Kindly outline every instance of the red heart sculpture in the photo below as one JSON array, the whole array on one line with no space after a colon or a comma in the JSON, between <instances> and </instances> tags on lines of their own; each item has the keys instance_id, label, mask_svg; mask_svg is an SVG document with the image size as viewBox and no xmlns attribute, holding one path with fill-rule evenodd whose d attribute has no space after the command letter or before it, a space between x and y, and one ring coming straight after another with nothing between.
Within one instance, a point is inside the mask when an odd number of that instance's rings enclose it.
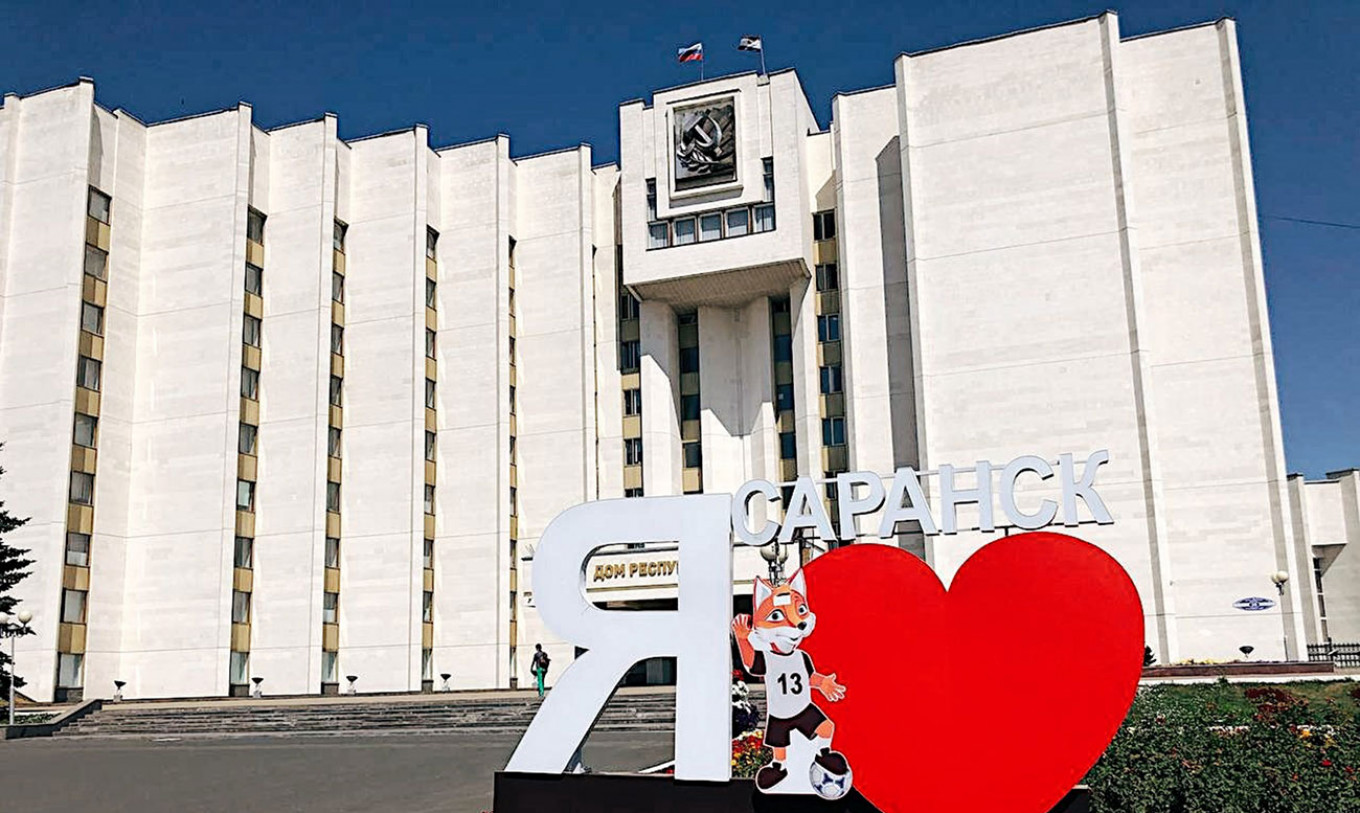
<instances>
[{"instance_id":1,"label":"red heart sculpture","mask_svg":"<svg viewBox=\"0 0 1360 813\"><path fill-rule=\"evenodd\" d=\"M1143 619L1138 593L1122 566L1099 548L1063 534L1036 532L1001 539L980 549L961 567L947 592L927 564L899 548L875 544L850 545L813 560L805 569L808 604L817 617L815 630L802 645L821 674L833 673L846 688L845 699L835 704L816 694L817 703L836 725L833 746L848 758L859 793L885 813L1046 813L1079 781L1108 745L1131 705L1142 667Z\"/></svg>"}]
</instances>

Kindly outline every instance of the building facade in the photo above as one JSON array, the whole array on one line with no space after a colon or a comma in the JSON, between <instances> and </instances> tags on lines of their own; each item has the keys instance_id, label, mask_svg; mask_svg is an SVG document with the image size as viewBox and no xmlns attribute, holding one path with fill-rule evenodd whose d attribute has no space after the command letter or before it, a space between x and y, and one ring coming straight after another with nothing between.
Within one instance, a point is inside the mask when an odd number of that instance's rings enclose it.
<instances>
[{"instance_id":1,"label":"building facade","mask_svg":"<svg viewBox=\"0 0 1360 813\"><path fill-rule=\"evenodd\" d=\"M657 92L619 107L620 163L593 166L590 146L513 158L507 136L435 149L424 126L346 142L333 116L263 131L247 106L151 125L96 103L92 81L3 101L0 132L0 499L31 522L7 541L32 551L33 573L18 589L38 634L19 640L19 667L37 699L91 696L163 697L244 694L256 678L271 695L503 687L524 679L537 641L563 666L574 654L540 625L532 600L533 545L559 511L586 500L733 491L747 480L813 478L834 507L834 474L1110 449L1098 483L1116 522L1078 531L1120 559L1142 594L1148 642L1161 660L1233 658L1248 643L1263 658L1302 658L1305 644L1360 636L1360 533L1355 472L1308 484L1286 477L1241 81L1232 21L1121 41L1114 14L896 59L894 84L834 97L829 130L821 130L794 71L739 74ZM675 551L651 545L600 551L587 571L587 588L603 607L674 606ZM948 578L992 533L925 536L904 524L895 540ZM738 607L767 563L743 547L733 594ZM642 663L629 680L667 682L673 664ZM1233 602L1261 595L1276 603L1265 611L1239 611ZM799 550L810 557L834 543L812 537Z\"/></svg>"}]
</instances>

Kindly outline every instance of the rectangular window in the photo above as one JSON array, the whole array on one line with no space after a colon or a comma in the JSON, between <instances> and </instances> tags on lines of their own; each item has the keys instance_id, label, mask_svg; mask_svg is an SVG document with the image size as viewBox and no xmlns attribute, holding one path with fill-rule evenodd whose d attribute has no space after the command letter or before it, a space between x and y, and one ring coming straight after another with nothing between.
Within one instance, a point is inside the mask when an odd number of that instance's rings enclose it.
<instances>
[{"instance_id":1,"label":"rectangular window","mask_svg":"<svg viewBox=\"0 0 1360 813\"><path fill-rule=\"evenodd\" d=\"M621 342L620 359L621 370L625 372L629 372L638 370L640 366L640 343L637 339Z\"/></svg>"},{"instance_id":2,"label":"rectangular window","mask_svg":"<svg viewBox=\"0 0 1360 813\"><path fill-rule=\"evenodd\" d=\"M65 558L65 564L84 567L89 565L89 557L90 535L72 532L67 534Z\"/></svg>"},{"instance_id":3,"label":"rectangular window","mask_svg":"<svg viewBox=\"0 0 1360 813\"><path fill-rule=\"evenodd\" d=\"M232 602L232 619L233 623L244 624L250 622L250 602L251 594L233 589Z\"/></svg>"},{"instance_id":4,"label":"rectangular window","mask_svg":"<svg viewBox=\"0 0 1360 813\"><path fill-rule=\"evenodd\" d=\"M343 380L341 377L332 375L330 379L329 403L334 406L339 407L343 406Z\"/></svg>"},{"instance_id":5,"label":"rectangular window","mask_svg":"<svg viewBox=\"0 0 1360 813\"><path fill-rule=\"evenodd\" d=\"M238 450L240 453L253 455L256 453L256 446L258 427L247 423L239 423L239 431Z\"/></svg>"},{"instance_id":6,"label":"rectangular window","mask_svg":"<svg viewBox=\"0 0 1360 813\"><path fill-rule=\"evenodd\" d=\"M776 386L776 411L781 411L792 410L794 407L794 398L795 396L793 384L781 384Z\"/></svg>"},{"instance_id":7,"label":"rectangular window","mask_svg":"<svg viewBox=\"0 0 1360 813\"><path fill-rule=\"evenodd\" d=\"M425 406L433 410L436 406L436 382L432 379L425 379Z\"/></svg>"},{"instance_id":8,"label":"rectangular window","mask_svg":"<svg viewBox=\"0 0 1360 813\"><path fill-rule=\"evenodd\" d=\"M426 308L436 308L436 303L437 299L436 294L437 285L435 280L426 278Z\"/></svg>"},{"instance_id":9,"label":"rectangular window","mask_svg":"<svg viewBox=\"0 0 1360 813\"><path fill-rule=\"evenodd\" d=\"M90 186L88 195L87 208L87 215L104 224L110 224L111 204L110 196L95 188Z\"/></svg>"},{"instance_id":10,"label":"rectangular window","mask_svg":"<svg viewBox=\"0 0 1360 813\"><path fill-rule=\"evenodd\" d=\"M230 655L229 670L229 683L233 685L247 685L249 681L249 652L232 651Z\"/></svg>"},{"instance_id":11,"label":"rectangular window","mask_svg":"<svg viewBox=\"0 0 1360 813\"><path fill-rule=\"evenodd\" d=\"M343 253L345 249L345 239L348 226L343 222L337 219L333 225L333 249Z\"/></svg>"},{"instance_id":12,"label":"rectangular window","mask_svg":"<svg viewBox=\"0 0 1360 813\"><path fill-rule=\"evenodd\" d=\"M642 487L632 487L624 490L624 497L629 498L642 497L644 494Z\"/></svg>"},{"instance_id":13,"label":"rectangular window","mask_svg":"<svg viewBox=\"0 0 1360 813\"><path fill-rule=\"evenodd\" d=\"M254 504L255 483L250 481L242 480L238 479L236 504L238 509L248 511L253 510Z\"/></svg>"},{"instance_id":14,"label":"rectangular window","mask_svg":"<svg viewBox=\"0 0 1360 813\"><path fill-rule=\"evenodd\" d=\"M763 201L767 203L773 202L774 198L774 182L773 157L762 158L763 180Z\"/></svg>"},{"instance_id":15,"label":"rectangular window","mask_svg":"<svg viewBox=\"0 0 1360 813\"><path fill-rule=\"evenodd\" d=\"M625 448L625 461L626 465L638 465L642 463L643 452L642 449L642 440L639 438L629 438L624 440Z\"/></svg>"},{"instance_id":16,"label":"rectangular window","mask_svg":"<svg viewBox=\"0 0 1360 813\"><path fill-rule=\"evenodd\" d=\"M103 336L104 308L88 302L82 302L82 308L81 329L97 336Z\"/></svg>"},{"instance_id":17,"label":"rectangular window","mask_svg":"<svg viewBox=\"0 0 1360 813\"><path fill-rule=\"evenodd\" d=\"M323 623L334 624L338 624L338 610L339 594L334 592L325 592L323 595Z\"/></svg>"},{"instance_id":18,"label":"rectangular window","mask_svg":"<svg viewBox=\"0 0 1360 813\"><path fill-rule=\"evenodd\" d=\"M434 556L434 540L430 539L424 539L423 552L423 567L426 569L433 569L434 563L433 554Z\"/></svg>"},{"instance_id":19,"label":"rectangular window","mask_svg":"<svg viewBox=\"0 0 1360 813\"><path fill-rule=\"evenodd\" d=\"M329 683L334 684L339 682L338 653L329 651L323 651L321 663L322 669L322 674L321 679L323 683Z\"/></svg>"},{"instance_id":20,"label":"rectangular window","mask_svg":"<svg viewBox=\"0 0 1360 813\"><path fill-rule=\"evenodd\" d=\"M426 327L425 336L425 347L426 357L434 359L436 355L436 332L432 329Z\"/></svg>"},{"instance_id":21,"label":"rectangular window","mask_svg":"<svg viewBox=\"0 0 1360 813\"><path fill-rule=\"evenodd\" d=\"M260 348L262 327L260 319L249 315L245 315L243 325L243 340L246 345Z\"/></svg>"},{"instance_id":22,"label":"rectangular window","mask_svg":"<svg viewBox=\"0 0 1360 813\"><path fill-rule=\"evenodd\" d=\"M681 398L681 412L682 421L699 420L701 411L699 397L696 393L695 395L683 395Z\"/></svg>"},{"instance_id":23,"label":"rectangular window","mask_svg":"<svg viewBox=\"0 0 1360 813\"><path fill-rule=\"evenodd\" d=\"M822 342L831 342L840 341L841 336L840 331L840 314L825 314L818 317L818 339Z\"/></svg>"},{"instance_id":24,"label":"rectangular window","mask_svg":"<svg viewBox=\"0 0 1360 813\"><path fill-rule=\"evenodd\" d=\"M779 298L777 299L771 299L771 304L772 312L778 314L786 314L790 312L790 300L787 298Z\"/></svg>"},{"instance_id":25,"label":"rectangular window","mask_svg":"<svg viewBox=\"0 0 1360 813\"><path fill-rule=\"evenodd\" d=\"M820 367L820 391L824 394L834 394L843 392L843 368L839 365L829 365Z\"/></svg>"},{"instance_id":26,"label":"rectangular window","mask_svg":"<svg viewBox=\"0 0 1360 813\"><path fill-rule=\"evenodd\" d=\"M516 361L516 339L513 335L508 338L508 357L510 365L515 365Z\"/></svg>"},{"instance_id":27,"label":"rectangular window","mask_svg":"<svg viewBox=\"0 0 1360 813\"><path fill-rule=\"evenodd\" d=\"M669 224L665 222L656 222L648 224L648 248L653 249L667 247L670 245L669 236Z\"/></svg>"},{"instance_id":28,"label":"rectangular window","mask_svg":"<svg viewBox=\"0 0 1360 813\"><path fill-rule=\"evenodd\" d=\"M429 431L425 431L425 459L428 461L434 461L436 457L436 450L437 436L435 432Z\"/></svg>"},{"instance_id":29,"label":"rectangular window","mask_svg":"<svg viewBox=\"0 0 1360 813\"><path fill-rule=\"evenodd\" d=\"M509 390L508 403L510 415L517 415L517 393L515 385L510 385Z\"/></svg>"},{"instance_id":30,"label":"rectangular window","mask_svg":"<svg viewBox=\"0 0 1360 813\"><path fill-rule=\"evenodd\" d=\"M96 445L98 418L81 413L75 413L73 438L76 445L93 449Z\"/></svg>"},{"instance_id":31,"label":"rectangular window","mask_svg":"<svg viewBox=\"0 0 1360 813\"><path fill-rule=\"evenodd\" d=\"M773 231L775 227L775 207L771 204L755 206L754 211L754 215L753 232L758 233Z\"/></svg>"},{"instance_id":32,"label":"rectangular window","mask_svg":"<svg viewBox=\"0 0 1360 813\"><path fill-rule=\"evenodd\" d=\"M328 448L328 455L338 459L341 455L342 429L335 427L329 427Z\"/></svg>"},{"instance_id":33,"label":"rectangular window","mask_svg":"<svg viewBox=\"0 0 1360 813\"><path fill-rule=\"evenodd\" d=\"M844 418L840 417L822 419L823 446L843 446L846 444L845 425Z\"/></svg>"},{"instance_id":34,"label":"rectangular window","mask_svg":"<svg viewBox=\"0 0 1360 813\"><path fill-rule=\"evenodd\" d=\"M437 245L439 237L439 233L434 229L427 226L426 255L428 259L437 260Z\"/></svg>"},{"instance_id":35,"label":"rectangular window","mask_svg":"<svg viewBox=\"0 0 1360 813\"><path fill-rule=\"evenodd\" d=\"M796 446L796 433L792 432L784 432L779 434L780 448L780 455L781 459L792 459L796 458L797 449Z\"/></svg>"},{"instance_id":36,"label":"rectangular window","mask_svg":"<svg viewBox=\"0 0 1360 813\"><path fill-rule=\"evenodd\" d=\"M826 211L814 213L814 240L822 240L831 239L836 236L836 223L834 210L826 210Z\"/></svg>"},{"instance_id":37,"label":"rectangular window","mask_svg":"<svg viewBox=\"0 0 1360 813\"><path fill-rule=\"evenodd\" d=\"M430 591L423 591L423 603L422 620L426 623L433 623L433 593Z\"/></svg>"},{"instance_id":38,"label":"rectangular window","mask_svg":"<svg viewBox=\"0 0 1360 813\"><path fill-rule=\"evenodd\" d=\"M262 283L263 269L248 262L245 265L245 292L259 296L262 296Z\"/></svg>"},{"instance_id":39,"label":"rectangular window","mask_svg":"<svg viewBox=\"0 0 1360 813\"><path fill-rule=\"evenodd\" d=\"M426 484L424 490L424 513L428 515L434 515L435 511L435 485Z\"/></svg>"},{"instance_id":40,"label":"rectangular window","mask_svg":"<svg viewBox=\"0 0 1360 813\"><path fill-rule=\"evenodd\" d=\"M641 393L639 388L634 388L623 391L624 416L633 416L640 415L642 407Z\"/></svg>"},{"instance_id":41,"label":"rectangular window","mask_svg":"<svg viewBox=\"0 0 1360 813\"><path fill-rule=\"evenodd\" d=\"M657 189L655 179L646 179L646 186L647 212L647 217L650 222L657 219Z\"/></svg>"},{"instance_id":42,"label":"rectangular window","mask_svg":"<svg viewBox=\"0 0 1360 813\"><path fill-rule=\"evenodd\" d=\"M96 247L87 244L85 248L84 273L102 280L106 279L108 253Z\"/></svg>"},{"instance_id":43,"label":"rectangular window","mask_svg":"<svg viewBox=\"0 0 1360 813\"><path fill-rule=\"evenodd\" d=\"M422 649L422 658L421 677L422 681L433 681L434 677L434 669L431 649Z\"/></svg>"},{"instance_id":44,"label":"rectangular window","mask_svg":"<svg viewBox=\"0 0 1360 813\"><path fill-rule=\"evenodd\" d=\"M331 329L331 353L338 355L343 355L344 349L344 330L343 326L336 324L332 324Z\"/></svg>"},{"instance_id":45,"label":"rectangular window","mask_svg":"<svg viewBox=\"0 0 1360 813\"><path fill-rule=\"evenodd\" d=\"M517 487L511 486L509 492L510 512L511 516L518 516L518 508Z\"/></svg>"},{"instance_id":46,"label":"rectangular window","mask_svg":"<svg viewBox=\"0 0 1360 813\"><path fill-rule=\"evenodd\" d=\"M253 565L253 539L248 537L244 537L236 536L234 544L234 566L238 568L251 568Z\"/></svg>"},{"instance_id":47,"label":"rectangular window","mask_svg":"<svg viewBox=\"0 0 1360 813\"><path fill-rule=\"evenodd\" d=\"M834 263L816 265L815 277L817 290L823 292L837 290L840 288L839 281L838 266Z\"/></svg>"},{"instance_id":48,"label":"rectangular window","mask_svg":"<svg viewBox=\"0 0 1360 813\"><path fill-rule=\"evenodd\" d=\"M87 595L86 591L65 589L63 593L61 619L63 623L86 623L86 601Z\"/></svg>"},{"instance_id":49,"label":"rectangular window","mask_svg":"<svg viewBox=\"0 0 1360 813\"><path fill-rule=\"evenodd\" d=\"M83 681L83 654L60 653L58 657L58 667L57 684L59 688L81 688Z\"/></svg>"},{"instance_id":50,"label":"rectangular window","mask_svg":"<svg viewBox=\"0 0 1360 813\"><path fill-rule=\"evenodd\" d=\"M687 245L695 242L695 222L694 218L683 218L673 221L674 235L674 245Z\"/></svg>"},{"instance_id":51,"label":"rectangular window","mask_svg":"<svg viewBox=\"0 0 1360 813\"><path fill-rule=\"evenodd\" d=\"M637 319L639 315L640 305L638 301L632 294L625 291L620 296L620 319L626 320Z\"/></svg>"},{"instance_id":52,"label":"rectangular window","mask_svg":"<svg viewBox=\"0 0 1360 813\"><path fill-rule=\"evenodd\" d=\"M338 513L341 509L341 484L333 481L327 481L327 511Z\"/></svg>"},{"instance_id":53,"label":"rectangular window","mask_svg":"<svg viewBox=\"0 0 1360 813\"><path fill-rule=\"evenodd\" d=\"M726 213L727 236L732 237L744 235L748 233L749 227L749 211L745 208L728 210Z\"/></svg>"},{"instance_id":54,"label":"rectangular window","mask_svg":"<svg viewBox=\"0 0 1360 813\"><path fill-rule=\"evenodd\" d=\"M247 239L258 244L263 244L264 236L264 231L266 215L251 207L248 211L247 234Z\"/></svg>"},{"instance_id":55,"label":"rectangular window","mask_svg":"<svg viewBox=\"0 0 1360 813\"><path fill-rule=\"evenodd\" d=\"M94 482L94 476L88 473L80 472L72 472L70 478L70 502L82 505L92 505Z\"/></svg>"},{"instance_id":56,"label":"rectangular window","mask_svg":"<svg viewBox=\"0 0 1360 813\"><path fill-rule=\"evenodd\" d=\"M773 342L774 360L777 362L791 362L792 358L792 336L789 334L775 335Z\"/></svg>"},{"instance_id":57,"label":"rectangular window","mask_svg":"<svg viewBox=\"0 0 1360 813\"><path fill-rule=\"evenodd\" d=\"M723 217L721 213L712 213L699 216L699 241L709 241L721 239L723 235L722 225Z\"/></svg>"},{"instance_id":58,"label":"rectangular window","mask_svg":"<svg viewBox=\"0 0 1360 813\"><path fill-rule=\"evenodd\" d=\"M77 380L78 386L94 391L100 391L102 365L100 361L82 356L78 359Z\"/></svg>"},{"instance_id":59,"label":"rectangular window","mask_svg":"<svg viewBox=\"0 0 1360 813\"><path fill-rule=\"evenodd\" d=\"M690 373L695 373L699 371L700 356L698 347L688 347L679 349L680 372L683 374Z\"/></svg>"},{"instance_id":60,"label":"rectangular window","mask_svg":"<svg viewBox=\"0 0 1360 813\"><path fill-rule=\"evenodd\" d=\"M333 272L332 277L332 300L338 303L344 303L344 275L337 272Z\"/></svg>"},{"instance_id":61,"label":"rectangular window","mask_svg":"<svg viewBox=\"0 0 1360 813\"><path fill-rule=\"evenodd\" d=\"M688 442L683 444L684 468L698 468L702 466L702 444L699 442Z\"/></svg>"},{"instance_id":62,"label":"rectangular window","mask_svg":"<svg viewBox=\"0 0 1360 813\"><path fill-rule=\"evenodd\" d=\"M326 567L335 568L340 568L340 546L341 540L337 537L327 537L325 541L325 550L324 554Z\"/></svg>"},{"instance_id":63,"label":"rectangular window","mask_svg":"<svg viewBox=\"0 0 1360 813\"><path fill-rule=\"evenodd\" d=\"M241 396L253 400L258 400L259 380L259 372L247 367L243 367L241 373Z\"/></svg>"}]
</instances>

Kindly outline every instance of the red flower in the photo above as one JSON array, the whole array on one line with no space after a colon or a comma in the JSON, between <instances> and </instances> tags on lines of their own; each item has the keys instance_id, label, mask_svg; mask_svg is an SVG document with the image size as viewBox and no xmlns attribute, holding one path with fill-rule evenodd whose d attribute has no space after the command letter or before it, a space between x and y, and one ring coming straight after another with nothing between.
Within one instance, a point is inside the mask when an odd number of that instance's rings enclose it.
<instances>
[{"instance_id":1,"label":"red flower","mask_svg":"<svg viewBox=\"0 0 1360 813\"><path fill-rule=\"evenodd\" d=\"M1331 767L1333 763L1330 759L1323 759L1321 763L1322 767Z\"/></svg>"}]
</instances>

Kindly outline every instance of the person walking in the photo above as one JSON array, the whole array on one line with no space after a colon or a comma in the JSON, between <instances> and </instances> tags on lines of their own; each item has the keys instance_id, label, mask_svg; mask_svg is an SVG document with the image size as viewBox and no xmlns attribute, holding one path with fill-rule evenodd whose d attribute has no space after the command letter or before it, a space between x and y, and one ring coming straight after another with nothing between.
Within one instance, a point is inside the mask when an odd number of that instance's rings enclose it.
<instances>
[{"instance_id":1,"label":"person walking","mask_svg":"<svg viewBox=\"0 0 1360 813\"><path fill-rule=\"evenodd\" d=\"M536 679L536 683L539 699L543 698L545 693L545 679L550 663L550 658L542 648L542 644L535 644L535 652L533 656L531 669Z\"/></svg>"}]
</instances>

